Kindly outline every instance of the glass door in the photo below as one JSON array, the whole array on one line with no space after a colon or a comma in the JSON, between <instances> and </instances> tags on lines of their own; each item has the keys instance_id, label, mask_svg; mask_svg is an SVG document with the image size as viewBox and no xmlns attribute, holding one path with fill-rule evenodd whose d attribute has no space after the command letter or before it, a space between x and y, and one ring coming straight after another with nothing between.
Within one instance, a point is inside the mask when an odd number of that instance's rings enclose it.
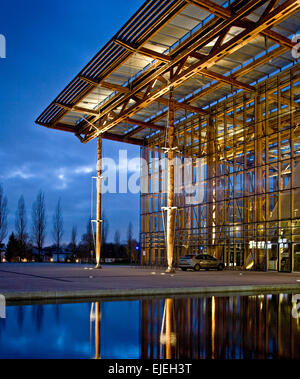
<instances>
[{"instance_id":1,"label":"glass door","mask_svg":"<svg viewBox=\"0 0 300 379\"><path fill-rule=\"evenodd\" d=\"M294 271L296 272L300 272L300 243L295 243L293 244L294 254Z\"/></svg>"},{"instance_id":2,"label":"glass door","mask_svg":"<svg viewBox=\"0 0 300 379\"><path fill-rule=\"evenodd\" d=\"M281 239L283 240L279 240L279 271L282 272L291 272L291 251L292 245L289 243L288 243L286 239Z\"/></svg>"},{"instance_id":3,"label":"glass door","mask_svg":"<svg viewBox=\"0 0 300 379\"><path fill-rule=\"evenodd\" d=\"M278 243L273 243L270 245L270 249L268 249L268 266L267 270L270 271L278 271Z\"/></svg>"}]
</instances>

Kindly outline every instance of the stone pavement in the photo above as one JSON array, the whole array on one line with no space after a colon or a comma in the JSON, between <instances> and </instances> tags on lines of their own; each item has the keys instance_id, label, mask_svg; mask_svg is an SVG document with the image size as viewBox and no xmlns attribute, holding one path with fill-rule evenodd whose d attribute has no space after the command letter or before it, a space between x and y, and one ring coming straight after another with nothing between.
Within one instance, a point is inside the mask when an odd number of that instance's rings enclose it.
<instances>
[{"instance_id":1,"label":"stone pavement","mask_svg":"<svg viewBox=\"0 0 300 379\"><path fill-rule=\"evenodd\" d=\"M0 294L4 294L8 300L68 299L99 297L110 297L187 294L215 293L222 292L269 291L293 290L300 293L300 273L270 273L235 271L225 271L221 272L215 271L186 272L178 271L174 274L166 274L161 270L146 268L139 268L123 266L106 266L101 270L96 270L91 266L87 265L45 264L0 264Z\"/></svg>"}]
</instances>

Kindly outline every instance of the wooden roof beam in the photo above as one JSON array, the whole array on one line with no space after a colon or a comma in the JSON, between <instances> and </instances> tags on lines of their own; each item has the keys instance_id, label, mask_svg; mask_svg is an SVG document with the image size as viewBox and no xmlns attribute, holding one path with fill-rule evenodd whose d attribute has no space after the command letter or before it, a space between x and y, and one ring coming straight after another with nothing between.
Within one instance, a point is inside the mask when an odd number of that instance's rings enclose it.
<instances>
[{"instance_id":1,"label":"wooden roof beam","mask_svg":"<svg viewBox=\"0 0 300 379\"><path fill-rule=\"evenodd\" d=\"M110 133L107 132L102 135L103 140L104 139L119 142L126 143L139 146L144 146L144 145L143 141L135 138L125 137L120 136ZM86 142L84 141L83 141L84 143Z\"/></svg>"},{"instance_id":2,"label":"wooden roof beam","mask_svg":"<svg viewBox=\"0 0 300 379\"><path fill-rule=\"evenodd\" d=\"M132 136L145 129L152 129L161 131L165 131L167 129L163 126L160 126L149 123L143 122L136 120L128 119L127 121L132 124L135 125L139 126L127 133L124 137L127 138Z\"/></svg>"},{"instance_id":3,"label":"wooden roof beam","mask_svg":"<svg viewBox=\"0 0 300 379\"><path fill-rule=\"evenodd\" d=\"M209 55L205 60L196 63L172 80L170 84L175 88L181 85L187 80L198 74L201 70L209 68L225 57L235 52L255 38L260 33L264 30L284 20L297 11L300 7L300 0L287 0L273 11L269 13L267 17L260 23L254 25L246 29L217 49L214 53ZM108 130L136 113L167 93L169 90L169 86L166 86L157 90L142 101L130 108L120 116L106 125L104 129ZM252 0L244 7L224 23L219 31L219 32L247 14L252 10L259 6L259 0ZM95 137L92 133L87 139L87 142ZM185 55L190 54L190 52L186 52ZM194 46L189 47L195 50ZM201 43L199 40L197 43Z\"/></svg>"},{"instance_id":4,"label":"wooden roof beam","mask_svg":"<svg viewBox=\"0 0 300 379\"><path fill-rule=\"evenodd\" d=\"M102 87L110 90L115 91L126 94L128 94L130 91L128 87L126 87L112 83L111 83L104 81L99 82L91 78L80 76L80 79L94 86L95 87L101 86Z\"/></svg>"},{"instance_id":5,"label":"wooden roof beam","mask_svg":"<svg viewBox=\"0 0 300 379\"><path fill-rule=\"evenodd\" d=\"M225 76L206 69L202 70L201 69L200 73L207 77L229 85L231 85L237 88L239 88L249 92L254 91L256 91L256 88L252 86L237 80L231 77L227 77Z\"/></svg>"},{"instance_id":6,"label":"wooden roof beam","mask_svg":"<svg viewBox=\"0 0 300 379\"><path fill-rule=\"evenodd\" d=\"M202 115L207 115L208 113L208 112L200 108L192 106L191 105L184 102L182 102L174 101L175 108L178 109L183 109L190 112L195 113ZM166 106L169 106L169 100L162 97L160 97L155 100L155 101L160 103Z\"/></svg>"},{"instance_id":7,"label":"wooden roof beam","mask_svg":"<svg viewBox=\"0 0 300 379\"><path fill-rule=\"evenodd\" d=\"M71 112L79 113L81 114L85 114L93 116L98 116L100 112L92 110L85 108L77 106L72 106L65 104L57 102L53 103L57 106L58 106Z\"/></svg>"},{"instance_id":8,"label":"wooden roof beam","mask_svg":"<svg viewBox=\"0 0 300 379\"><path fill-rule=\"evenodd\" d=\"M283 47L280 46L269 54L265 55L246 66L237 71L232 75L229 78L236 79L245 75L258 67L267 63L268 61L273 59L287 51L287 48ZM218 82L206 88L199 93L191 97L187 100L187 102L192 103L199 100L201 98L217 90L223 86L223 82ZM155 122L159 121L159 116L158 116L152 120Z\"/></svg>"},{"instance_id":9,"label":"wooden roof beam","mask_svg":"<svg viewBox=\"0 0 300 379\"><path fill-rule=\"evenodd\" d=\"M234 87L242 89L246 91L255 91L255 87L249 85L245 83L232 78L206 69L204 69L198 72L201 74L207 77L217 81L220 82L234 86ZM207 55L204 55L197 52L194 52L190 54L190 56L199 60L200 61L206 59Z\"/></svg>"},{"instance_id":10,"label":"wooden roof beam","mask_svg":"<svg viewBox=\"0 0 300 379\"><path fill-rule=\"evenodd\" d=\"M208 12L213 14L218 17L226 19L232 16L232 14L231 10L227 8L223 8L223 7L209 0L186 0L187 2L195 5L200 7Z\"/></svg>"},{"instance_id":11,"label":"wooden roof beam","mask_svg":"<svg viewBox=\"0 0 300 379\"><path fill-rule=\"evenodd\" d=\"M193 113L196 113L202 115L206 115L209 113L208 112L200 108L192 106L189 104L185 102L182 102L174 101L175 108L178 109L183 109ZM168 107L169 105L169 100L163 97L158 97L160 98L155 99L155 102L162 104ZM141 101L145 98L144 97L142 94L137 94L135 99L134 99L136 102Z\"/></svg>"},{"instance_id":12,"label":"wooden roof beam","mask_svg":"<svg viewBox=\"0 0 300 379\"><path fill-rule=\"evenodd\" d=\"M145 128L140 126L136 128L125 134L124 138L128 138L131 137L141 131L145 129Z\"/></svg>"},{"instance_id":13,"label":"wooden roof beam","mask_svg":"<svg viewBox=\"0 0 300 379\"><path fill-rule=\"evenodd\" d=\"M161 27L167 25L169 21L181 12L187 5L183 0L175 1L173 5L169 9L168 15L164 14L162 18L157 19L154 23L151 24L151 31L144 42L147 43L151 38L157 34ZM102 79L105 80L114 72L119 69L126 60L128 58L128 54L124 52L121 57L117 59L113 65L107 66L104 69ZM134 17L138 17L138 24L143 20L143 11L148 17L151 15L146 8L149 8L146 2L139 11L139 14L136 13L135 16L130 19L119 32L121 34L125 31L128 26L133 26L132 23ZM95 67L94 61L90 61L85 67L65 89L61 92L60 96L65 96L71 85L72 89L72 94L74 90L74 82L79 79L82 74L88 67L91 63ZM93 90L93 87L81 90L78 96L73 100L78 100L77 102L83 101ZM37 120L41 120L46 117L48 113L53 105L53 101L44 111L38 118ZM51 123L55 123L58 122L66 115L67 111L61 112L58 118L56 117L51 118ZM104 51L107 45L97 53L98 59ZM160 62L156 62L154 66L156 67L160 65ZM101 57L101 61L98 63L103 63L104 61ZM113 43L113 39L111 39L109 43ZM113 52L115 58L116 60L116 55ZM149 27L148 30L149 33Z\"/></svg>"},{"instance_id":14,"label":"wooden roof beam","mask_svg":"<svg viewBox=\"0 0 300 379\"><path fill-rule=\"evenodd\" d=\"M185 0L189 3L192 3L199 6L200 8L204 9L220 18L228 19L233 15L230 9L222 7L209 0ZM294 44L287 38L278 33L273 31L269 29L265 29L261 34L268 37L282 46L286 46L290 48L294 48ZM237 21L235 25L245 28L255 22L247 18L246 19ZM278 2L279 1L273 1L275 2L270 1L270 2L266 9L269 12L265 12L265 17L270 12L274 10Z\"/></svg>"},{"instance_id":15,"label":"wooden roof beam","mask_svg":"<svg viewBox=\"0 0 300 379\"><path fill-rule=\"evenodd\" d=\"M200 108L193 106L184 102L180 102L174 101L175 108L178 109L183 109L187 111L192 113L196 113L200 115L206 115L209 113L204 110Z\"/></svg>"},{"instance_id":16,"label":"wooden roof beam","mask_svg":"<svg viewBox=\"0 0 300 379\"><path fill-rule=\"evenodd\" d=\"M117 39L113 41L118 45L124 48L133 53L138 53L153 59L156 60L166 63L170 63L172 60L172 58L168 56L144 47L137 47L137 48L130 44L124 41Z\"/></svg>"},{"instance_id":17,"label":"wooden roof beam","mask_svg":"<svg viewBox=\"0 0 300 379\"><path fill-rule=\"evenodd\" d=\"M182 109L192 113L195 113L200 115L205 116L209 113L208 112L198 107L193 106L185 102L179 102L175 101L174 103L175 107L176 110ZM127 118L127 119L123 121L128 123L142 127L147 128L163 131L165 130L165 127L157 125L153 123L146 122L142 122L142 121L130 118ZM159 98L154 101L169 107L169 100L162 97ZM137 96L136 101L143 101L143 96L138 95L140 96ZM99 116L99 114L97 114L97 119L93 121L92 122L92 123L96 122ZM82 128L80 132L84 132L85 128ZM87 126L89 125L85 125L85 127Z\"/></svg>"},{"instance_id":18,"label":"wooden roof beam","mask_svg":"<svg viewBox=\"0 0 300 379\"><path fill-rule=\"evenodd\" d=\"M164 126L157 125L153 123L141 121L136 119L129 118L123 121L125 123L133 125L138 126L143 129L152 129L162 131L166 130ZM84 130L79 130L79 133L84 133ZM105 124L102 125L105 126Z\"/></svg>"},{"instance_id":19,"label":"wooden roof beam","mask_svg":"<svg viewBox=\"0 0 300 379\"><path fill-rule=\"evenodd\" d=\"M152 124L154 123L145 122L138 120L129 118L124 121L132 125L136 125L144 128L148 128L157 130L164 131L165 129L165 127L163 126Z\"/></svg>"},{"instance_id":20,"label":"wooden roof beam","mask_svg":"<svg viewBox=\"0 0 300 379\"><path fill-rule=\"evenodd\" d=\"M204 46L210 41L214 39L225 29L232 25L237 21L242 18L252 10L258 7L261 0L251 0L248 4L244 6L229 19L203 37L188 46L186 50L167 65L159 69L132 89L132 94L136 94L145 88L145 86L151 82L151 80L155 79L159 76L165 74L173 66L179 63L183 59L199 49L199 47ZM136 105L139 109L143 108L168 92L169 87L165 85L164 89L160 89L154 92L153 96L147 98L145 102L141 102ZM119 99L116 103L111 105L103 112L101 116L105 116L112 109L118 107L131 96L130 93L126 99ZM197 74L196 72L194 73L189 73L187 77L180 76L180 83L175 85L176 87L186 80ZM224 50L224 54L229 55L228 49ZM200 69L208 68L208 64L203 67L199 68ZM193 70L195 65L191 65L190 71ZM237 50L239 48L238 44L235 44ZM247 32L253 28L249 27ZM221 54L214 54L215 57ZM116 124L120 123L116 119ZM206 59L210 58L208 55ZM282 5L285 6L286 2ZM198 66L202 65L197 63ZM217 60L221 60L218 57ZM214 64L210 63L210 66ZM227 42L226 46L228 46Z\"/></svg>"},{"instance_id":21,"label":"wooden roof beam","mask_svg":"<svg viewBox=\"0 0 300 379\"><path fill-rule=\"evenodd\" d=\"M80 78L79 79L85 82L94 86L95 87L99 86L101 84L98 81L92 78L86 77L82 75L78 77Z\"/></svg>"},{"instance_id":22,"label":"wooden roof beam","mask_svg":"<svg viewBox=\"0 0 300 379\"><path fill-rule=\"evenodd\" d=\"M100 86L104 88L119 92L124 94L128 94L130 91L131 90L127 87L126 87L119 85L103 81L101 83L100 81Z\"/></svg>"},{"instance_id":23,"label":"wooden roof beam","mask_svg":"<svg viewBox=\"0 0 300 379\"><path fill-rule=\"evenodd\" d=\"M290 49L293 49L295 45L290 39L284 36L277 32L270 29L266 29L260 34L262 35L269 38L270 39L282 46L284 46ZM245 28L255 24L254 22L248 19L244 20L241 20L235 23L236 26L243 28Z\"/></svg>"},{"instance_id":24,"label":"wooden roof beam","mask_svg":"<svg viewBox=\"0 0 300 379\"><path fill-rule=\"evenodd\" d=\"M126 138L126 140L121 136L106 132L107 133L102 134L102 138L105 139L114 141L119 142L124 142L135 145L142 146L143 146L143 141L138 139L132 138ZM72 126L62 123L58 123L53 126L45 123L38 122L36 123L42 126L51 129L61 131L70 132L76 134L79 139L84 143L85 142L84 140Z\"/></svg>"}]
</instances>

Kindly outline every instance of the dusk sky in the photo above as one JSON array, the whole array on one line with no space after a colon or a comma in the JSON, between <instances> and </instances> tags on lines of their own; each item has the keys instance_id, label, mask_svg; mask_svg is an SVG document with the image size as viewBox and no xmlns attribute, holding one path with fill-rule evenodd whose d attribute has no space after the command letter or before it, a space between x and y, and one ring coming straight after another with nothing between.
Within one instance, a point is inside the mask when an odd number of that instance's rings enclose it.
<instances>
[{"instance_id":1,"label":"dusk sky","mask_svg":"<svg viewBox=\"0 0 300 379\"><path fill-rule=\"evenodd\" d=\"M39 189L45 193L48 225L47 244L53 243L51 236L53 210L60 197L62 202L65 234L64 241L70 242L72 225L77 225L79 238L84 233L91 208L91 176L96 174L97 147L96 140L86 145L81 144L73 134L50 130L36 125L34 121L46 107L120 28L141 5L144 0L114 0L110 1L88 0L12 0L1 4L0 23L0 34L5 35L7 46L7 59L0 59L0 181L8 198L9 210L9 232L13 231L18 198L23 194L25 198L28 220L28 233L31 227L31 208ZM133 222L135 238L138 238L139 218L139 195L110 194L104 196L103 203L104 212L109 222L109 239L113 240L114 233L118 229L121 234L121 240L125 240L129 221ZM139 147L107 141L103 142L104 157L117 159L119 149L128 149L128 158L139 157Z\"/></svg>"}]
</instances>

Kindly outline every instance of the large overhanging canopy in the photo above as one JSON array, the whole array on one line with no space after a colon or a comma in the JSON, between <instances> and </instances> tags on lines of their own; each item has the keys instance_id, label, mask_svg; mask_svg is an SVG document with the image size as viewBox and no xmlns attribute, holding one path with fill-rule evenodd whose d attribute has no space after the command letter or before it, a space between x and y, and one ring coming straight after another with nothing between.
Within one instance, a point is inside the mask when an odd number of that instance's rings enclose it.
<instances>
[{"instance_id":1,"label":"large overhanging canopy","mask_svg":"<svg viewBox=\"0 0 300 379\"><path fill-rule=\"evenodd\" d=\"M273 74L295 63L291 50L294 45L291 41L293 35L297 33L299 25L300 0L288 0L284 1L272 0L238 0L225 3L220 0L148 0L127 23L87 65L37 119L36 123L49 128L73 133L85 144L101 134L103 138L140 145L146 145L148 138L156 133L164 133L167 124L168 106L168 94L171 86L175 89L175 123L195 114L206 117L211 106L237 91L254 92L256 84Z\"/></svg>"}]
</instances>

